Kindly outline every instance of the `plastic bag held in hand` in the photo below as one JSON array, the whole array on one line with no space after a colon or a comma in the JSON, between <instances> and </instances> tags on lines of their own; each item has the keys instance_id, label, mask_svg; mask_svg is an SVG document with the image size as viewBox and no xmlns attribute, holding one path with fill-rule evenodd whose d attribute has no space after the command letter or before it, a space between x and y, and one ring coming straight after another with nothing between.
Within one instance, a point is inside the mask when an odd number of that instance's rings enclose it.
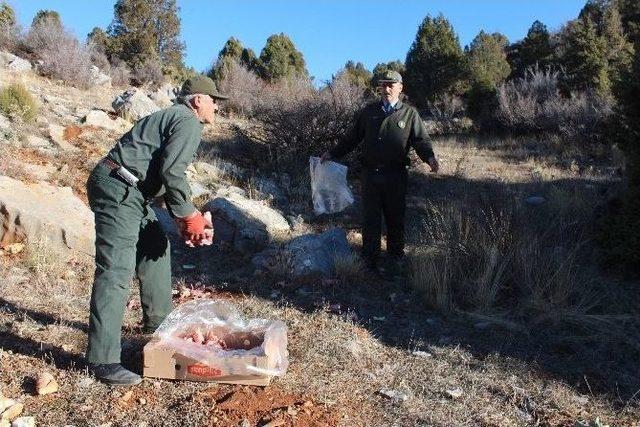
<instances>
[{"instance_id":1,"label":"plastic bag held in hand","mask_svg":"<svg viewBox=\"0 0 640 427\"><path fill-rule=\"evenodd\" d=\"M321 163L319 157L310 157L310 167L312 198L315 214L334 213L341 211L354 202L353 194L347 184L347 167L341 164L331 161L326 161Z\"/></svg>"}]
</instances>

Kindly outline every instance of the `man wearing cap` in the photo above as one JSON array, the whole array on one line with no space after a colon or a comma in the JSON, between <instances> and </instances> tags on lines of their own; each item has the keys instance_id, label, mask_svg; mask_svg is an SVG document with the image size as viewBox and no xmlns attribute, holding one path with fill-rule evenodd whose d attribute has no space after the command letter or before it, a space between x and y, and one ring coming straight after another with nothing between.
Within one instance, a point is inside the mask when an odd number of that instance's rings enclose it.
<instances>
[{"instance_id":1,"label":"man wearing cap","mask_svg":"<svg viewBox=\"0 0 640 427\"><path fill-rule=\"evenodd\" d=\"M428 164L433 172L437 172L439 166L423 123L416 109L400 101L400 95L402 91L402 76L397 71L387 71L377 80L382 100L374 102L363 108L357 116L354 126L338 145L321 156L322 161L343 157L362 143L362 154L361 159L363 170L361 179L362 189L363 220L362 229L363 244L362 255L368 268L377 271L377 264L380 251L381 229L381 216L384 218L387 230L387 252L391 259L391 267L397 271L401 268L404 252L404 222L406 202L408 155L409 148L413 147L420 158Z\"/></svg>"},{"instance_id":2,"label":"man wearing cap","mask_svg":"<svg viewBox=\"0 0 640 427\"><path fill-rule=\"evenodd\" d=\"M120 365L121 331L130 282L135 273L140 282L140 295L143 314L143 332L152 333L172 309L170 251L169 242L149 204L150 199L162 195L169 211L178 224L187 245L198 246L209 243L213 232L211 222L196 209L190 200L191 192L185 176L185 170L192 161L199 145L204 123L214 123L218 100L228 98L217 92L214 82L206 76L197 76L186 81L176 104L140 119L117 143L92 171L87 183L89 204L95 215L96 243L96 266L91 298L87 358L96 377L102 381L115 385L131 385L141 382L141 377Z\"/></svg>"}]
</instances>

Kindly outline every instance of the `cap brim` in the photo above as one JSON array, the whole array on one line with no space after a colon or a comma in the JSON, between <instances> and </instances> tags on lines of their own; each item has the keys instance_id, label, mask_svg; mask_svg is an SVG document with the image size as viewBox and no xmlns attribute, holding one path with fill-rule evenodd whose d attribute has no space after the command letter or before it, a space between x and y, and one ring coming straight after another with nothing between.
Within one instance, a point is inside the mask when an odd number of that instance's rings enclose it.
<instances>
[{"instance_id":1,"label":"cap brim","mask_svg":"<svg viewBox=\"0 0 640 427\"><path fill-rule=\"evenodd\" d=\"M380 79L379 78L378 83L383 83L387 82L394 83L401 83L401 81L388 79Z\"/></svg>"},{"instance_id":2,"label":"cap brim","mask_svg":"<svg viewBox=\"0 0 640 427\"><path fill-rule=\"evenodd\" d=\"M229 98L229 96L221 95L210 95L212 98L222 100L228 100Z\"/></svg>"}]
</instances>

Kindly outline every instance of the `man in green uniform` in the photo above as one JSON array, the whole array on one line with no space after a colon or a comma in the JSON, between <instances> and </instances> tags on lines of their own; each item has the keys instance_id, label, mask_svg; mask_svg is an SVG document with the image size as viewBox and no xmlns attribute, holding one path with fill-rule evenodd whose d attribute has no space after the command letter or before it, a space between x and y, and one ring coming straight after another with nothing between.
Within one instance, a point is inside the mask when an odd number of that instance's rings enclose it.
<instances>
[{"instance_id":1,"label":"man in green uniform","mask_svg":"<svg viewBox=\"0 0 640 427\"><path fill-rule=\"evenodd\" d=\"M123 135L115 146L91 173L87 183L89 203L95 215L96 241L96 267L90 305L90 317L87 358L96 377L109 384L120 385L138 384L141 380L140 376L124 368L120 363L122 322L131 279L135 273L139 280L144 332L152 333L172 309L170 251L169 242L149 204L150 199L162 194L170 212L178 224L186 243L190 246L198 246L207 243L212 234L212 225L190 202L191 191L185 177L185 170L192 160L199 145L204 123L213 123L218 100L228 98L217 92L214 82L206 76L198 76L186 81L176 104L139 120L130 131Z\"/></svg>"},{"instance_id":2,"label":"man in green uniform","mask_svg":"<svg viewBox=\"0 0 640 427\"><path fill-rule=\"evenodd\" d=\"M363 245L362 254L368 269L376 270L380 250L381 228L381 215L384 218L387 230L387 251L396 269L400 267L404 253L404 225L406 201L408 156L409 149L413 147L420 158L428 164L433 172L437 172L439 166L423 123L416 109L402 102L399 98L402 91L402 77L398 72L388 71L378 81L382 99L368 105L361 110L352 129L336 147L324 153L321 157L322 161L346 155L362 143L362 160L363 170L361 179L362 187L363 221L362 228Z\"/></svg>"}]
</instances>

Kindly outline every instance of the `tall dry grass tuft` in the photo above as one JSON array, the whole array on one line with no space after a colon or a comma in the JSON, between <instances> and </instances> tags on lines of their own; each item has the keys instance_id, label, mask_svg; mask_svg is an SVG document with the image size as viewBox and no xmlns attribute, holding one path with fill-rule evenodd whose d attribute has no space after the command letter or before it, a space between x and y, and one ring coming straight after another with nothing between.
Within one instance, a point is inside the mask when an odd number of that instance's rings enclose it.
<instances>
[{"instance_id":1,"label":"tall dry grass tuft","mask_svg":"<svg viewBox=\"0 0 640 427\"><path fill-rule=\"evenodd\" d=\"M353 253L347 256L335 256L334 260L335 276L342 282L348 284L362 282L365 278L364 264L360 256L355 253Z\"/></svg>"},{"instance_id":2,"label":"tall dry grass tuft","mask_svg":"<svg viewBox=\"0 0 640 427\"><path fill-rule=\"evenodd\" d=\"M433 308L446 313L454 310L486 315L501 313L509 319L530 325L561 324L581 325L590 330L597 328L607 330L615 322L620 329L621 322L629 317L620 310L612 310L606 301L607 291L603 284L598 282L589 264L592 255L588 249L588 226L593 207L584 199L578 204L579 195L563 189L549 190L547 202L541 206L531 206L517 200L501 200L495 197L467 200L460 204L430 205L424 215L420 249L411 255L410 278L413 287L422 292L427 303Z\"/></svg>"}]
</instances>

